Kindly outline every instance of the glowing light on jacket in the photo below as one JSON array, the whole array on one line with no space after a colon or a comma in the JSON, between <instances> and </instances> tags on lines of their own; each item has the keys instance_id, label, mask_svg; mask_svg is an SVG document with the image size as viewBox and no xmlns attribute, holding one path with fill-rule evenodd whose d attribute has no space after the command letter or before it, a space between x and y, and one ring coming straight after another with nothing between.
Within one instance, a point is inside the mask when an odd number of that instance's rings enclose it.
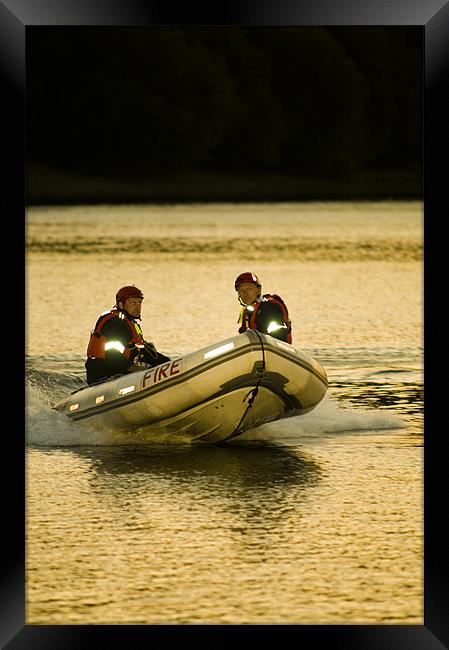
<instances>
[{"instance_id":1,"label":"glowing light on jacket","mask_svg":"<svg viewBox=\"0 0 449 650\"><path fill-rule=\"evenodd\" d=\"M283 328L285 329L288 327L284 324L281 325L273 321L268 325L267 329L267 333L270 334L273 332Z\"/></svg>"},{"instance_id":2,"label":"glowing light on jacket","mask_svg":"<svg viewBox=\"0 0 449 650\"><path fill-rule=\"evenodd\" d=\"M113 349L117 350L121 353L125 352L125 346L121 343L118 341L109 341L105 343L105 351L107 351Z\"/></svg>"}]
</instances>

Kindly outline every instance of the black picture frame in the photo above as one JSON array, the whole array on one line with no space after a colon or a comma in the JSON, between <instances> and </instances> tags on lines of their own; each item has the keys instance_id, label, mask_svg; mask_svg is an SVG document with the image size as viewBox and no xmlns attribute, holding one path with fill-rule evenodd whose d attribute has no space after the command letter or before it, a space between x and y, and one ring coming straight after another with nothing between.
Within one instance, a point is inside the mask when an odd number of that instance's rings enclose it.
<instances>
[{"instance_id":1,"label":"black picture frame","mask_svg":"<svg viewBox=\"0 0 449 650\"><path fill-rule=\"evenodd\" d=\"M85 648L104 643L108 636L120 645L135 647L154 640L159 634L166 644L181 638L183 643L224 644L243 635L248 640L280 641L288 631L288 640L307 647L318 646L351 649L439 649L449 646L449 587L445 530L447 490L444 420L440 420L444 384L434 362L445 350L442 326L445 314L433 320L430 297L444 276L439 263L444 259L444 222L448 215L447 181L448 131L449 4L441 0L356 0L276 0L213 2L208 10L196 8L195 3L186 3L180 8L169 1L116 0L0 0L0 70L3 92L2 158L5 166L1 205L4 238L2 279L13 286L2 321L3 340L8 349L4 356L7 372L2 373L2 391L7 397L3 408L14 416L11 423L3 427L4 530L2 559L0 644L9 648ZM174 626L67 626L25 625L25 518L24 437L17 414L24 412L24 368L21 351L15 351L19 341L26 340L24 228L26 173L25 99L26 95L25 36L27 28L39 25L171 25L422 25L425 48L424 187L425 278L425 381L426 385L425 482L424 504L425 520L425 555L424 562L425 612L424 625L260 626Z\"/></svg>"}]
</instances>

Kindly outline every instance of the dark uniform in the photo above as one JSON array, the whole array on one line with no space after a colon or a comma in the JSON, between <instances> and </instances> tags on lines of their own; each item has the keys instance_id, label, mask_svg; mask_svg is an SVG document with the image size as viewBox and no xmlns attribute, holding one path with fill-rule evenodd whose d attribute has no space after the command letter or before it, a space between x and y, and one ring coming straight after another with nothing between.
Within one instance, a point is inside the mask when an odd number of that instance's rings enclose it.
<instances>
[{"instance_id":1,"label":"dark uniform","mask_svg":"<svg viewBox=\"0 0 449 650\"><path fill-rule=\"evenodd\" d=\"M154 345L144 340L140 327L136 320L123 310L115 309L101 315L91 336L87 352L87 359L85 365L87 376L87 383L89 384L109 378L115 375L126 373L133 364L147 364L151 366L159 365L170 360L166 355L158 353Z\"/></svg>"},{"instance_id":2,"label":"dark uniform","mask_svg":"<svg viewBox=\"0 0 449 650\"><path fill-rule=\"evenodd\" d=\"M291 324L286 307L282 300L279 296L275 295L265 294L260 301L253 303L253 305L244 306L241 312L239 320L241 324L239 331L241 333L248 329L255 329L263 333L268 334L276 338L290 343L292 342L291 331Z\"/></svg>"}]
</instances>

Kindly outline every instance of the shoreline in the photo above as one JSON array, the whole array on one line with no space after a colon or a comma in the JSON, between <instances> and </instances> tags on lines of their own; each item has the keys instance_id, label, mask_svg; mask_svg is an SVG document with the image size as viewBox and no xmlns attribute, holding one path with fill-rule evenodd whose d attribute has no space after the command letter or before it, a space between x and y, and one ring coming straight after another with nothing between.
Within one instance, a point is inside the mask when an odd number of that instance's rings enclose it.
<instances>
[{"instance_id":1,"label":"shoreline","mask_svg":"<svg viewBox=\"0 0 449 650\"><path fill-rule=\"evenodd\" d=\"M197 171L159 176L149 176L137 178L116 177L71 173L31 163L27 170L27 205L146 203L258 202L331 201L423 200L422 175L420 170L366 170L355 172L339 178L328 178L306 177L276 173L230 174Z\"/></svg>"}]
</instances>

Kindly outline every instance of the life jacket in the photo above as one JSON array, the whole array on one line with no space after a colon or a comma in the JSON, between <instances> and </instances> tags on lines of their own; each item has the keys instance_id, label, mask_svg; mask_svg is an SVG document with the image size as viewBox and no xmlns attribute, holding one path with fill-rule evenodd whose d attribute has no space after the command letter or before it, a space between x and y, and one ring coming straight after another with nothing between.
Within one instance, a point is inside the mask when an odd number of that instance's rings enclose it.
<instances>
[{"instance_id":1,"label":"life jacket","mask_svg":"<svg viewBox=\"0 0 449 650\"><path fill-rule=\"evenodd\" d=\"M283 316L284 321L288 329L287 342L291 344L292 343L291 322L288 313L287 307L281 297L276 294L264 294L261 301L259 301L250 306L249 310L247 305L241 310L238 322L242 322L238 333L242 333L248 329L257 329L257 313L263 303L267 301L274 302L280 306Z\"/></svg>"},{"instance_id":2,"label":"life jacket","mask_svg":"<svg viewBox=\"0 0 449 650\"><path fill-rule=\"evenodd\" d=\"M103 326L110 320L117 317L124 320L128 325L130 332L130 338L123 350L121 349L123 344L117 341L117 347L126 359L130 359L131 351L137 348L144 348L144 341L142 331L137 322L130 318L122 311L114 309L101 314L91 335L87 350L87 356L91 358L106 358L106 347L107 340L102 331Z\"/></svg>"}]
</instances>

